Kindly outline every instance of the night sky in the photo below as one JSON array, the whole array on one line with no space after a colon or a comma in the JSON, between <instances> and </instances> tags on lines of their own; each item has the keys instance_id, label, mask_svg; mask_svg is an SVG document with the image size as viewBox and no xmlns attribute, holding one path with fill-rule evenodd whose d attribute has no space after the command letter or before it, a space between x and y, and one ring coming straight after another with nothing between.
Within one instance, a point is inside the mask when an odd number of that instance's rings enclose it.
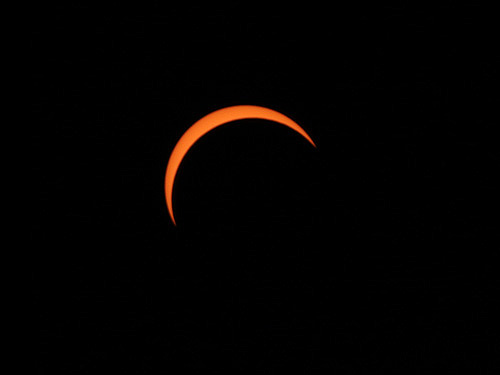
<instances>
[{"instance_id":1,"label":"night sky","mask_svg":"<svg viewBox=\"0 0 500 375\"><path fill-rule=\"evenodd\" d=\"M230 5L173 5L163 1L148 5L95 7L81 4L34 8L29 41L33 129L28 134L35 199L30 221L28 262L33 264L32 280L37 374L47 374L288 374L410 374L443 373L494 374L498 368L499 336L492 324L500 314L493 306L499 295L498 248L494 236L497 188L492 185L498 170L498 139L491 134L498 123L498 47L492 35L497 18L492 10L476 5L446 5L428 9L395 5L346 8L300 4L283 7L235 2ZM300 124L318 145L316 149L291 129L265 120L240 120L213 130L195 144L181 163L173 193L177 227L170 221L165 202L163 181L169 156L179 137L197 120L216 109L239 104L261 105L281 112Z\"/></svg>"}]
</instances>

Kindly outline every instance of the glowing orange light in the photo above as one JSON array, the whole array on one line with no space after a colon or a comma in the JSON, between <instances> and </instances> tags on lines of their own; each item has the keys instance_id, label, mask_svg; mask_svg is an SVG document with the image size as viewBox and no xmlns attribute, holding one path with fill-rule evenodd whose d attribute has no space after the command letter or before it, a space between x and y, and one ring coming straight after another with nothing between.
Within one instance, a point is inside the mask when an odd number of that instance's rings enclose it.
<instances>
[{"instance_id":1,"label":"glowing orange light","mask_svg":"<svg viewBox=\"0 0 500 375\"><path fill-rule=\"evenodd\" d=\"M317 147L307 133L295 122L286 116L276 111L263 107L251 105L239 105L223 108L215 111L205 116L193 124L183 135L178 141L171 154L167 167L165 178L165 193L167 206L172 222L176 225L173 212L172 203L172 196L174 180L179 167L185 155L196 141L208 132L217 127L232 121L244 119L261 119L273 121L289 127L299 133L305 138L315 147Z\"/></svg>"}]
</instances>

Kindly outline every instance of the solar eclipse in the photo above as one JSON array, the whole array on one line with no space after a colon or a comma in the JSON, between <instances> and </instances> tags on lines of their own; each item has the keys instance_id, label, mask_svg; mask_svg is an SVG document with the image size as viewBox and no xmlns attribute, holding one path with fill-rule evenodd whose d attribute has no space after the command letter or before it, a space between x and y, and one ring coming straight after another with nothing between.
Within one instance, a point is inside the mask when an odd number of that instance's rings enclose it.
<instances>
[{"instance_id":1,"label":"solar eclipse","mask_svg":"<svg viewBox=\"0 0 500 375\"><path fill-rule=\"evenodd\" d=\"M205 116L196 122L184 133L175 146L170 156L167 166L165 177L165 195L167 207L173 224L176 225L173 209L172 195L175 178L179 167L184 157L195 142L208 132L217 127L233 121L245 119L258 119L269 120L286 126L294 130L306 139L312 146L317 147L310 136L294 121L288 117L274 110L260 106L248 105L238 105L219 109Z\"/></svg>"}]
</instances>

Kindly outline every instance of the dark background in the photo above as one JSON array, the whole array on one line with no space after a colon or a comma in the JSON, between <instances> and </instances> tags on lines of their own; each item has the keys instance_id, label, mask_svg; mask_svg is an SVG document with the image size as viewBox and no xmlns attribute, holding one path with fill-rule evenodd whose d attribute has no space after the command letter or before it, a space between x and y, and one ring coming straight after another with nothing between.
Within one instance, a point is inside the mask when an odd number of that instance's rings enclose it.
<instances>
[{"instance_id":1,"label":"dark background","mask_svg":"<svg viewBox=\"0 0 500 375\"><path fill-rule=\"evenodd\" d=\"M447 373L494 374L500 338L491 324L500 312L493 307L498 298L498 247L493 243L494 191L492 179L499 167L492 127L498 123L498 48L493 37L496 13L479 5L440 5L431 9L388 5L319 8L300 4L283 7L246 3L173 6L165 2L129 7L120 3L108 6L72 5L33 8L30 41L34 127L30 132L36 199L31 231L37 362L38 374L92 374L103 371L120 374L318 373ZM208 133L189 151L179 171L173 196L178 227L172 225L165 205L163 179L170 152L189 125L215 109L238 104L255 104L278 110L298 122L319 146L316 150L290 129L262 120L243 120Z\"/></svg>"}]
</instances>

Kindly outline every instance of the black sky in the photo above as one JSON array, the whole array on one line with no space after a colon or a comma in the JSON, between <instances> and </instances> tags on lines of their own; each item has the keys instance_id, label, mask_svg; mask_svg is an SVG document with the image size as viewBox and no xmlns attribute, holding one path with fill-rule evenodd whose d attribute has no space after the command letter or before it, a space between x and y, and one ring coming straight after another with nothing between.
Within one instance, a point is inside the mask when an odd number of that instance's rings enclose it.
<instances>
[{"instance_id":1,"label":"black sky","mask_svg":"<svg viewBox=\"0 0 500 375\"><path fill-rule=\"evenodd\" d=\"M31 219L34 307L37 329L37 366L39 374L150 373L305 373L420 373L441 372L493 373L499 336L492 326L498 294L498 257L494 241L494 176L498 167L492 128L498 121L498 49L493 41L494 12L478 5L449 5L426 9L399 5L324 9L296 5L289 9L253 4L172 6L158 2L150 6L57 6L35 10L30 43L34 124L29 137L34 153L33 177L36 182L35 212ZM170 223L163 193L163 180L168 158L177 140L192 123L215 109L238 104L257 104L277 110L297 121L319 145L316 150L290 129L264 121L246 120L216 129L196 143L181 165L173 194L178 228Z\"/></svg>"}]
</instances>

